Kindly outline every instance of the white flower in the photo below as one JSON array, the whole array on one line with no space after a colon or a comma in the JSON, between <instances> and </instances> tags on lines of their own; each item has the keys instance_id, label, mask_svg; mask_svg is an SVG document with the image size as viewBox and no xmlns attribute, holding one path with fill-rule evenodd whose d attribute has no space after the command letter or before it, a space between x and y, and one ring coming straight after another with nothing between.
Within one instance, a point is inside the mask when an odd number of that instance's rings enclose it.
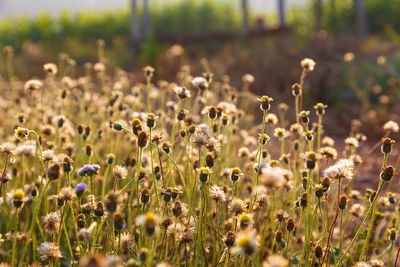
<instances>
[{"instance_id":1,"label":"white flower","mask_svg":"<svg viewBox=\"0 0 400 267\"><path fill-rule=\"evenodd\" d=\"M233 251L235 254L239 254L246 253L247 255L251 255L256 252L257 249L259 244L258 237L256 231L252 230L253 231L243 231L238 233Z\"/></svg>"},{"instance_id":2,"label":"white flower","mask_svg":"<svg viewBox=\"0 0 400 267\"><path fill-rule=\"evenodd\" d=\"M395 122L391 120L387 122L386 122L383 127L384 131L389 131L395 133L399 131L399 127L398 123Z\"/></svg>"},{"instance_id":3,"label":"white flower","mask_svg":"<svg viewBox=\"0 0 400 267\"><path fill-rule=\"evenodd\" d=\"M289 265L289 261L285 258L282 256L277 254L273 254L273 255L268 256L264 262L263 261L262 267L286 267Z\"/></svg>"},{"instance_id":4,"label":"white flower","mask_svg":"<svg viewBox=\"0 0 400 267\"><path fill-rule=\"evenodd\" d=\"M242 76L242 80L244 84L245 83L249 84L254 82L255 80L254 76L250 74L246 74Z\"/></svg>"},{"instance_id":5,"label":"white flower","mask_svg":"<svg viewBox=\"0 0 400 267\"><path fill-rule=\"evenodd\" d=\"M186 98L190 98L191 96L191 92L187 89L185 87L181 87L177 86L174 88L174 92L178 95L178 97L183 99Z\"/></svg>"},{"instance_id":6,"label":"white flower","mask_svg":"<svg viewBox=\"0 0 400 267\"><path fill-rule=\"evenodd\" d=\"M226 200L226 195L222 188L218 186L214 185L212 186L211 186L209 190L210 198L217 202L225 202Z\"/></svg>"},{"instance_id":7,"label":"white flower","mask_svg":"<svg viewBox=\"0 0 400 267\"><path fill-rule=\"evenodd\" d=\"M260 182L266 186L267 187L280 188L286 184L288 180L289 179L286 178L291 176L290 171L284 169L279 167L271 167L268 165L261 169Z\"/></svg>"},{"instance_id":8,"label":"white flower","mask_svg":"<svg viewBox=\"0 0 400 267\"><path fill-rule=\"evenodd\" d=\"M316 64L315 61L309 58L304 58L301 62L301 66L308 71L310 71L310 72L314 70Z\"/></svg>"},{"instance_id":9,"label":"white flower","mask_svg":"<svg viewBox=\"0 0 400 267\"><path fill-rule=\"evenodd\" d=\"M359 145L359 143L357 139L353 137L349 137L345 139L345 144L352 147L357 148Z\"/></svg>"},{"instance_id":10,"label":"white flower","mask_svg":"<svg viewBox=\"0 0 400 267\"><path fill-rule=\"evenodd\" d=\"M196 127L196 130L193 137L193 141L197 146L205 145L207 144L211 133L210 127L206 124L201 124Z\"/></svg>"},{"instance_id":11,"label":"white flower","mask_svg":"<svg viewBox=\"0 0 400 267\"><path fill-rule=\"evenodd\" d=\"M53 150L45 150L44 152L43 150L42 156L44 161L51 161L55 156L55 154Z\"/></svg>"},{"instance_id":12,"label":"white flower","mask_svg":"<svg viewBox=\"0 0 400 267\"><path fill-rule=\"evenodd\" d=\"M198 76L200 77L195 77L192 81L193 88L194 87L198 88L202 90L207 89L209 85L207 81L204 77L202 77Z\"/></svg>"},{"instance_id":13,"label":"white flower","mask_svg":"<svg viewBox=\"0 0 400 267\"><path fill-rule=\"evenodd\" d=\"M124 179L126 178L128 174L128 170L124 167L119 165L116 165L113 169L113 173L114 177L115 177L120 180Z\"/></svg>"},{"instance_id":14,"label":"white flower","mask_svg":"<svg viewBox=\"0 0 400 267\"><path fill-rule=\"evenodd\" d=\"M324 174L326 176L333 179L342 179L342 178L351 180L353 177L353 173L354 165L353 161L352 161L348 159L341 159L335 164L325 169Z\"/></svg>"},{"instance_id":15,"label":"white flower","mask_svg":"<svg viewBox=\"0 0 400 267\"><path fill-rule=\"evenodd\" d=\"M62 255L59 248L56 244L48 242L43 242L45 243L41 243L40 247L38 249L39 254L41 254L41 258L45 260L50 260L63 257L62 256Z\"/></svg>"}]
</instances>

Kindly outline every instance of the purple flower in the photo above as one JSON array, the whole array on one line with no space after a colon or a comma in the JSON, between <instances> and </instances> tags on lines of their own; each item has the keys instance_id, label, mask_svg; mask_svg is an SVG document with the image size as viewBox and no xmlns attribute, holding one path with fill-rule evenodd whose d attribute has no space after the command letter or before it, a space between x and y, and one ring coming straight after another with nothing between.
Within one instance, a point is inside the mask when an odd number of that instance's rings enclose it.
<instances>
[{"instance_id":1,"label":"purple flower","mask_svg":"<svg viewBox=\"0 0 400 267\"><path fill-rule=\"evenodd\" d=\"M97 170L101 168L100 167L98 164L87 164L85 165L77 171L77 174L81 176L89 175L90 176L97 174Z\"/></svg>"},{"instance_id":2,"label":"purple flower","mask_svg":"<svg viewBox=\"0 0 400 267\"><path fill-rule=\"evenodd\" d=\"M77 184L75 188L75 190L78 194L78 192L84 192L82 191L86 190L87 186L87 184L83 182L82 182L78 184Z\"/></svg>"}]
</instances>

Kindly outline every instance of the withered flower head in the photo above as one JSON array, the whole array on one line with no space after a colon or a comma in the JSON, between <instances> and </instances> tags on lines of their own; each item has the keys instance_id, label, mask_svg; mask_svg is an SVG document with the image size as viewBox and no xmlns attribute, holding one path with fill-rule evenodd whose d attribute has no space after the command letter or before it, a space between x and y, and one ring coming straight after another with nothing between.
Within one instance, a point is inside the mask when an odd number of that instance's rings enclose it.
<instances>
[{"instance_id":1,"label":"withered flower head","mask_svg":"<svg viewBox=\"0 0 400 267\"><path fill-rule=\"evenodd\" d=\"M302 68L309 72L312 72L314 69L316 64L315 61L309 58L304 58L301 62L301 64L300 62Z\"/></svg>"}]
</instances>

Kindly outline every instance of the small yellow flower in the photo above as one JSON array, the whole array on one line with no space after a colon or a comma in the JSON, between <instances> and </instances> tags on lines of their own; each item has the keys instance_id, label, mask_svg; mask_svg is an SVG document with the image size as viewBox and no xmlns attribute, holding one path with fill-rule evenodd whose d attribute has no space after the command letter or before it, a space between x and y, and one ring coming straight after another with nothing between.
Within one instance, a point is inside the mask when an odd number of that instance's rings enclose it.
<instances>
[{"instance_id":1,"label":"small yellow flower","mask_svg":"<svg viewBox=\"0 0 400 267\"><path fill-rule=\"evenodd\" d=\"M154 68L150 66L146 66L145 68L144 66L144 70L143 68L146 77L149 78L151 78L153 76L154 72Z\"/></svg>"},{"instance_id":2,"label":"small yellow flower","mask_svg":"<svg viewBox=\"0 0 400 267\"><path fill-rule=\"evenodd\" d=\"M19 128L15 129L14 133L16 137L20 139L24 139L28 138L29 134L29 130L25 128L17 127Z\"/></svg>"},{"instance_id":3,"label":"small yellow flower","mask_svg":"<svg viewBox=\"0 0 400 267\"><path fill-rule=\"evenodd\" d=\"M16 190L14 193L12 198L15 200L20 200L20 201L25 197L25 193L21 190Z\"/></svg>"}]
</instances>

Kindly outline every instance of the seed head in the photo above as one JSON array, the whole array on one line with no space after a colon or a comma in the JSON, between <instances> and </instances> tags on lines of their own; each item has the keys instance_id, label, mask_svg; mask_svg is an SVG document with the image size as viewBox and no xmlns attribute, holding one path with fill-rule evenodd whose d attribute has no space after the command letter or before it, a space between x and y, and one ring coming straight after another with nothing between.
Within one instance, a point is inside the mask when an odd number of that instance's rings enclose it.
<instances>
[{"instance_id":1,"label":"seed head","mask_svg":"<svg viewBox=\"0 0 400 267\"><path fill-rule=\"evenodd\" d=\"M137 145L142 148L146 147L148 141L148 137L149 137L147 133L143 131L142 131L138 134Z\"/></svg>"},{"instance_id":2,"label":"seed head","mask_svg":"<svg viewBox=\"0 0 400 267\"><path fill-rule=\"evenodd\" d=\"M125 220L123 215L119 212L115 212L113 216L113 221L115 230L120 231L122 231L126 226Z\"/></svg>"},{"instance_id":3,"label":"seed head","mask_svg":"<svg viewBox=\"0 0 400 267\"><path fill-rule=\"evenodd\" d=\"M315 61L309 58L304 58L301 62L301 64L300 62L302 68L306 70L308 72L312 72L314 69L316 64Z\"/></svg>"},{"instance_id":4,"label":"seed head","mask_svg":"<svg viewBox=\"0 0 400 267\"><path fill-rule=\"evenodd\" d=\"M207 81L204 77L195 77L192 81L192 86L201 90L204 90L208 88L209 87L209 83Z\"/></svg>"},{"instance_id":5,"label":"seed head","mask_svg":"<svg viewBox=\"0 0 400 267\"><path fill-rule=\"evenodd\" d=\"M190 90L189 90L184 87L180 87L178 86L174 88L174 90L177 96L181 99L189 98L191 97L191 93Z\"/></svg>"},{"instance_id":6,"label":"seed head","mask_svg":"<svg viewBox=\"0 0 400 267\"><path fill-rule=\"evenodd\" d=\"M121 180L122 180L126 178L128 174L128 170L124 167L120 165L116 165L113 169L113 174L116 179Z\"/></svg>"},{"instance_id":7,"label":"seed head","mask_svg":"<svg viewBox=\"0 0 400 267\"><path fill-rule=\"evenodd\" d=\"M381 149L382 153L387 154L391 153L392 147L395 142L393 139L389 138L385 138L383 139L382 140L382 144Z\"/></svg>"},{"instance_id":8,"label":"seed head","mask_svg":"<svg viewBox=\"0 0 400 267\"><path fill-rule=\"evenodd\" d=\"M53 63L46 63L48 64L44 64L43 68L45 72L46 72L51 75L56 75L58 71L58 70L57 66Z\"/></svg>"},{"instance_id":9,"label":"seed head","mask_svg":"<svg viewBox=\"0 0 400 267\"><path fill-rule=\"evenodd\" d=\"M351 180L353 177L353 172L354 164L351 160L345 159L341 159L335 164L329 167L324 171L324 175L332 179L347 179Z\"/></svg>"},{"instance_id":10,"label":"seed head","mask_svg":"<svg viewBox=\"0 0 400 267\"><path fill-rule=\"evenodd\" d=\"M390 166L386 166L383 171L382 171L380 175L381 179L385 181L389 181L391 180L393 176L397 175L397 174L393 166L389 165Z\"/></svg>"},{"instance_id":11,"label":"seed head","mask_svg":"<svg viewBox=\"0 0 400 267\"><path fill-rule=\"evenodd\" d=\"M59 246L53 243L47 242L43 242L45 243L41 243L37 250L41 256L41 259L46 260L52 260L63 257L60 251Z\"/></svg>"},{"instance_id":12,"label":"seed head","mask_svg":"<svg viewBox=\"0 0 400 267\"><path fill-rule=\"evenodd\" d=\"M383 128L385 132L397 133L399 131L399 127L398 123L397 123L393 121L389 121L384 124Z\"/></svg>"}]
</instances>

